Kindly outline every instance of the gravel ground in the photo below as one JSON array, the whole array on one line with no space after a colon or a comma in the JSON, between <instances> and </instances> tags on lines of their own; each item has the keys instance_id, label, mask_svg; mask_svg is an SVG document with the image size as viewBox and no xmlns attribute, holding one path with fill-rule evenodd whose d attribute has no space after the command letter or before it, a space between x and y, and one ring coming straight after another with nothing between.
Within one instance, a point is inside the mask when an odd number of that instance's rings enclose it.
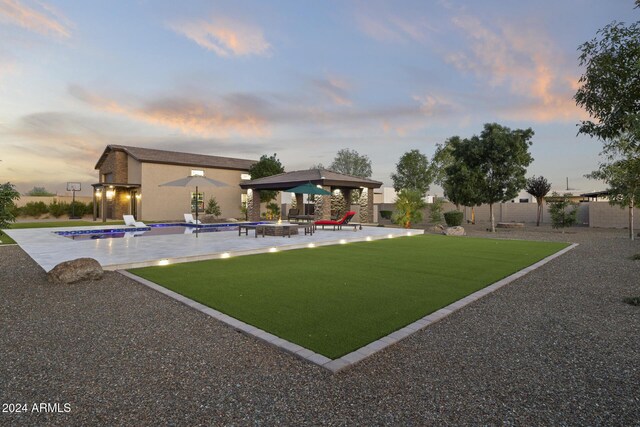
<instances>
[{"instance_id":1,"label":"gravel ground","mask_svg":"<svg viewBox=\"0 0 640 427\"><path fill-rule=\"evenodd\" d=\"M336 375L263 344L187 307L115 273L108 272L101 281L62 286L47 284L45 274L18 246L0 247L0 403L27 403L28 413L0 415L0 425L485 425L640 425L640 308L623 303L623 297L640 295L640 262L628 258L640 250L640 242L627 241L625 230L572 229L568 234L530 227L525 231L500 231L495 237L580 242L576 249L394 346ZM33 403L70 403L71 413L40 413L32 411ZM470 236L487 236L483 226L468 228Z\"/></svg>"}]
</instances>

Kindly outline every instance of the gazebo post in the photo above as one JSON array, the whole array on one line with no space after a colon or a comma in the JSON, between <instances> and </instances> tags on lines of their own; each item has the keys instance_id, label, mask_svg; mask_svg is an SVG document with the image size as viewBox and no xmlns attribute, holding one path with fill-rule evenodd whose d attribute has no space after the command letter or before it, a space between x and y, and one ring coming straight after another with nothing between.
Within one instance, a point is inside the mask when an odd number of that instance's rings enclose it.
<instances>
[{"instance_id":1,"label":"gazebo post","mask_svg":"<svg viewBox=\"0 0 640 427\"><path fill-rule=\"evenodd\" d=\"M260 216L260 206L261 202L260 193L258 190L253 189L252 191L251 204L251 208L249 214L249 221L255 222L260 221L261 217Z\"/></svg>"},{"instance_id":2,"label":"gazebo post","mask_svg":"<svg viewBox=\"0 0 640 427\"><path fill-rule=\"evenodd\" d=\"M322 205L319 219L324 220L331 220L331 195L322 195ZM322 186L323 189L330 192L333 190L330 186Z\"/></svg>"}]
</instances>

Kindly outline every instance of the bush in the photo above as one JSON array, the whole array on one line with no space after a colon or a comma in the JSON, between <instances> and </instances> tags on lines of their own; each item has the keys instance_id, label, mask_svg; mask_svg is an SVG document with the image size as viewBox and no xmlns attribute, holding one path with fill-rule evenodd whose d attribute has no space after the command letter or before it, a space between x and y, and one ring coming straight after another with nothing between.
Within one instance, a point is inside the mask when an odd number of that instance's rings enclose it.
<instances>
[{"instance_id":1,"label":"bush","mask_svg":"<svg viewBox=\"0 0 640 427\"><path fill-rule=\"evenodd\" d=\"M562 196L554 192L548 200L549 211L551 218L553 228L562 228L564 234L564 228L573 226L577 221L577 203L571 201L570 198L573 195L570 193L566 193Z\"/></svg>"},{"instance_id":2,"label":"bush","mask_svg":"<svg viewBox=\"0 0 640 427\"><path fill-rule=\"evenodd\" d=\"M38 202L29 202L24 205L21 209L22 215L29 216L37 217L44 214L48 213L48 207L44 202L40 201Z\"/></svg>"},{"instance_id":3,"label":"bush","mask_svg":"<svg viewBox=\"0 0 640 427\"><path fill-rule=\"evenodd\" d=\"M423 199L423 194L420 190L408 189L403 189L398 193L395 204L396 209L392 216L392 219L394 223L401 225L405 228L410 228L412 224L419 223L422 219L422 211L426 204Z\"/></svg>"},{"instance_id":4,"label":"bush","mask_svg":"<svg viewBox=\"0 0 640 427\"><path fill-rule=\"evenodd\" d=\"M48 209L50 214L54 217L57 218L63 215L68 214L69 210L69 204L65 202L63 202L59 203L58 201L54 199L49 205Z\"/></svg>"},{"instance_id":5,"label":"bush","mask_svg":"<svg viewBox=\"0 0 640 427\"><path fill-rule=\"evenodd\" d=\"M444 218L447 225L447 226L451 227L455 226L459 226L462 224L463 220L463 212L455 210L444 213Z\"/></svg>"},{"instance_id":6,"label":"bush","mask_svg":"<svg viewBox=\"0 0 640 427\"><path fill-rule=\"evenodd\" d=\"M20 196L19 192L16 190L14 185L9 182L0 185L0 229L5 228L9 228L11 222L15 222L15 213L17 208L14 203L14 200L18 200Z\"/></svg>"},{"instance_id":7,"label":"bush","mask_svg":"<svg viewBox=\"0 0 640 427\"><path fill-rule=\"evenodd\" d=\"M436 224L442 222L443 218L442 211L442 207L444 204L444 199L440 199L434 198L433 203L429 207L430 211L429 218L431 223Z\"/></svg>"},{"instance_id":8,"label":"bush","mask_svg":"<svg viewBox=\"0 0 640 427\"><path fill-rule=\"evenodd\" d=\"M380 210L379 212L381 217L385 219L390 220L392 216L392 211L386 210Z\"/></svg>"},{"instance_id":9,"label":"bush","mask_svg":"<svg viewBox=\"0 0 640 427\"><path fill-rule=\"evenodd\" d=\"M205 213L208 214L213 215L215 219L221 216L221 211L220 207L215 198L216 197L211 197L208 201L207 207L205 209Z\"/></svg>"},{"instance_id":10,"label":"bush","mask_svg":"<svg viewBox=\"0 0 640 427\"><path fill-rule=\"evenodd\" d=\"M84 203L77 201L75 202L70 203L72 204L68 204L67 213L70 216L74 215L78 217L83 217L87 212L87 205Z\"/></svg>"},{"instance_id":11,"label":"bush","mask_svg":"<svg viewBox=\"0 0 640 427\"><path fill-rule=\"evenodd\" d=\"M636 306L640 306L640 296L636 296L638 297L629 297L624 299L624 303L625 302L628 304Z\"/></svg>"},{"instance_id":12,"label":"bush","mask_svg":"<svg viewBox=\"0 0 640 427\"><path fill-rule=\"evenodd\" d=\"M280 208L277 202L271 202L266 205L267 210L267 214L266 215L267 219L275 219L279 218L280 214Z\"/></svg>"}]
</instances>

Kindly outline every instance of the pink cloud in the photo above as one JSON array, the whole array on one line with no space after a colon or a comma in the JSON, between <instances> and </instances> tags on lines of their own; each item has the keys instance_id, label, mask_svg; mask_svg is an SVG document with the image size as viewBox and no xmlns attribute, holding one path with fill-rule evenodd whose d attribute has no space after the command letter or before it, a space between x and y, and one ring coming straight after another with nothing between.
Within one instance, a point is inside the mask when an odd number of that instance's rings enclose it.
<instances>
[{"instance_id":1,"label":"pink cloud","mask_svg":"<svg viewBox=\"0 0 640 427\"><path fill-rule=\"evenodd\" d=\"M358 28L369 37L379 41L388 42L406 42L410 41L422 43L426 43L429 38L429 33L436 30L424 19L402 17L391 13L379 13L375 15L358 10L355 17Z\"/></svg>"},{"instance_id":2,"label":"pink cloud","mask_svg":"<svg viewBox=\"0 0 640 427\"><path fill-rule=\"evenodd\" d=\"M252 25L227 18L215 18L210 21L199 20L175 23L168 25L172 30L186 37L206 49L212 51L218 55L224 57L230 56L269 55L272 47L266 40L261 29Z\"/></svg>"},{"instance_id":3,"label":"pink cloud","mask_svg":"<svg viewBox=\"0 0 640 427\"><path fill-rule=\"evenodd\" d=\"M527 99L519 107L502 111L503 115L512 118L523 119L527 118L545 122L552 121L571 121L584 117L583 111L576 106L572 98L577 80L574 70L565 64L563 57L554 50L552 41L538 28L528 28L524 26L500 25L497 30L491 29L475 17L467 16L457 16L452 21L455 27L459 28L470 42L470 48L465 51L451 52L445 55L445 60L459 70L471 72L492 87L507 87L512 95Z\"/></svg>"},{"instance_id":4,"label":"pink cloud","mask_svg":"<svg viewBox=\"0 0 640 427\"><path fill-rule=\"evenodd\" d=\"M78 86L71 86L68 91L75 97L97 109L154 125L175 129L186 135L191 135L203 137L226 137L232 135L260 137L267 136L269 132L267 119L260 114L258 106L252 110L251 100L231 98L216 103L182 97L164 98L155 100L138 105L128 105L90 92Z\"/></svg>"},{"instance_id":5,"label":"pink cloud","mask_svg":"<svg viewBox=\"0 0 640 427\"><path fill-rule=\"evenodd\" d=\"M0 20L26 29L44 35L51 35L65 39L71 37L70 24L66 18L52 7L44 3L38 3L40 11L30 7L16 0L0 0Z\"/></svg>"},{"instance_id":6,"label":"pink cloud","mask_svg":"<svg viewBox=\"0 0 640 427\"><path fill-rule=\"evenodd\" d=\"M324 79L317 79L313 82L315 87L323 94L332 101L333 104L340 106L352 106L352 102L348 93L349 86L345 80L337 77L331 77Z\"/></svg>"}]
</instances>

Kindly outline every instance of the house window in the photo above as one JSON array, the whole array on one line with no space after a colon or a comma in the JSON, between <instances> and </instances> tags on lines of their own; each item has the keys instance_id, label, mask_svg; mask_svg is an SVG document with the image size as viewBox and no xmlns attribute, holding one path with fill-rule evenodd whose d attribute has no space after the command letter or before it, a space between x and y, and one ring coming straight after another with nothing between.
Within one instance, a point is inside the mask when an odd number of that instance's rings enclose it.
<instances>
[{"instance_id":1,"label":"house window","mask_svg":"<svg viewBox=\"0 0 640 427\"><path fill-rule=\"evenodd\" d=\"M194 212L196 211L196 203L198 207L198 212L203 212L204 210L204 193L200 192L197 193L197 198L195 192L191 192L191 211Z\"/></svg>"},{"instance_id":2,"label":"house window","mask_svg":"<svg viewBox=\"0 0 640 427\"><path fill-rule=\"evenodd\" d=\"M242 181L243 180L251 180L251 175L246 173L242 173L240 177Z\"/></svg>"},{"instance_id":3,"label":"house window","mask_svg":"<svg viewBox=\"0 0 640 427\"><path fill-rule=\"evenodd\" d=\"M521 203L528 203L529 201L529 199L525 198L520 198L519 201Z\"/></svg>"},{"instance_id":4,"label":"house window","mask_svg":"<svg viewBox=\"0 0 640 427\"><path fill-rule=\"evenodd\" d=\"M105 183L113 183L113 173L107 173L102 175L102 182Z\"/></svg>"},{"instance_id":5,"label":"house window","mask_svg":"<svg viewBox=\"0 0 640 427\"><path fill-rule=\"evenodd\" d=\"M204 176L204 171L202 170L198 170L192 169L191 172L191 176Z\"/></svg>"}]
</instances>

